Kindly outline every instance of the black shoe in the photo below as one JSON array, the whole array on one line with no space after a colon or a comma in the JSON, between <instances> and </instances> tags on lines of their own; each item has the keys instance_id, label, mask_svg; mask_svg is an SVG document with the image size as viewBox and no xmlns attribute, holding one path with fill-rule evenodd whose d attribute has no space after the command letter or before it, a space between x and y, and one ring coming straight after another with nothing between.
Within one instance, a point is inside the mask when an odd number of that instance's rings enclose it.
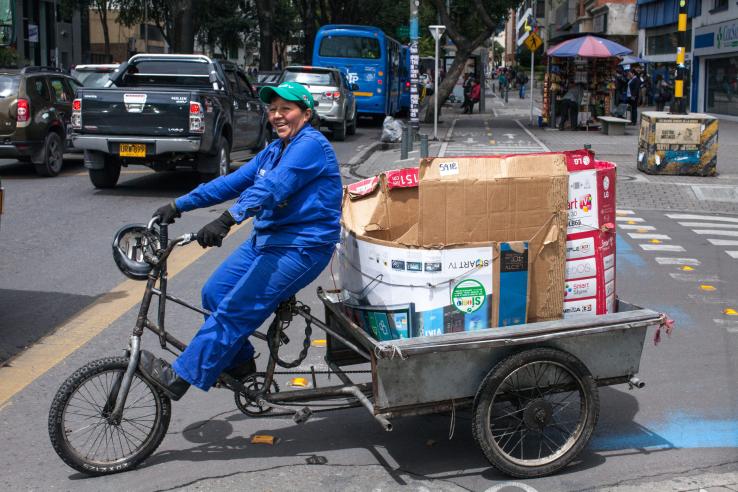
<instances>
[{"instance_id":1,"label":"black shoe","mask_svg":"<svg viewBox=\"0 0 738 492\"><path fill-rule=\"evenodd\" d=\"M185 394L191 384L179 377L168 362L156 357L151 353L145 350L141 350L139 364L138 366L142 376L160 389L172 400L177 401Z\"/></svg>"},{"instance_id":2,"label":"black shoe","mask_svg":"<svg viewBox=\"0 0 738 492\"><path fill-rule=\"evenodd\" d=\"M235 379L242 380L255 373L256 371L256 365L253 357L247 361L234 366L226 370L225 372Z\"/></svg>"}]
</instances>

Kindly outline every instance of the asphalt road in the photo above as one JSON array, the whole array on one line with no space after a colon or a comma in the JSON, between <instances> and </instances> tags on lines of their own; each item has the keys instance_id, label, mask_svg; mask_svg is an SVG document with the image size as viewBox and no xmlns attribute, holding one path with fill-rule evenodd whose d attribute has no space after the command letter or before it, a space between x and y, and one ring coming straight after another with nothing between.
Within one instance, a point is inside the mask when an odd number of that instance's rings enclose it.
<instances>
[{"instance_id":1,"label":"asphalt road","mask_svg":"<svg viewBox=\"0 0 738 492\"><path fill-rule=\"evenodd\" d=\"M157 206L197 185L197 176L186 173L155 174L132 168L117 189L103 192L92 188L80 163L68 162L62 177L39 179L26 164L0 164L0 174L8 194L0 236L0 326L4 359L31 345L26 354L40 354L27 371L36 375L0 409L0 433L4 451L0 456L0 487L5 490L160 490L189 489L316 490L522 490L488 464L472 438L469 412L398 419L393 432L385 433L363 408L317 415L300 427L288 419L249 419L235 409L232 395L222 390L192 391L174 405L169 432L157 452L136 471L100 478L88 478L65 466L50 447L46 426L49 403L63 379L89 360L122 353L135 318L136 289L124 280L110 259L110 238L122 224L146 220ZM738 369L738 326L727 310L738 309L738 260L727 253L738 248L712 243L712 236L694 232L718 228L682 225L692 223L716 223L705 218L681 219L656 210L624 210L618 225L644 229L623 228L619 231L617 292L621 298L671 315L677 321L674 334L655 347L648 335L639 373L648 386L631 392L625 385L600 389L601 413L592 441L573 465L551 477L518 482L537 491L590 490L621 486L665 491L664 481L680 477L722 475L738 470ZM176 252L182 264L173 268L169 287L175 295L196 302L205 278L249 232L248 225L233 232L222 248L203 251L193 244ZM347 164L356 153L378 138L380 128L364 126L344 143L334 143L341 163ZM168 313L168 328L186 341L196 330L200 318L176 307ZM173 228L172 234L194 231L224 210L225 206L188 213ZM298 296L318 313L322 312L314 294L316 285L331 286L329 270ZM321 348L314 348L301 367L323 368ZM265 434L277 437L275 445L251 444L252 435ZM300 327L292 331L288 355L299 350ZM640 246L680 246L684 251L649 251ZM659 243L630 234L664 234ZM143 347L158 350L156 337L146 336ZM499 128L521 136L508 120ZM689 479L678 483L672 490L689 490ZM723 224L738 224L738 217L724 216ZM57 336L33 342L57 330ZM97 333L88 342L82 333ZM475 138L467 127L463 138ZM257 344L257 351L267 353L263 344ZM256 363L263 368L265 355Z\"/></svg>"}]
</instances>

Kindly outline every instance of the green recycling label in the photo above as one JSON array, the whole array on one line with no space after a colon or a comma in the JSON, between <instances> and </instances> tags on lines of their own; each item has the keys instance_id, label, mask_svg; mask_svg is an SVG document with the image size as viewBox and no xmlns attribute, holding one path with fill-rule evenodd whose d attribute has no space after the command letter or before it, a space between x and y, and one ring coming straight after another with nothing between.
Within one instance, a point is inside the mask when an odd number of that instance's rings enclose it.
<instances>
[{"instance_id":1,"label":"green recycling label","mask_svg":"<svg viewBox=\"0 0 738 492\"><path fill-rule=\"evenodd\" d=\"M455 308L461 312L466 313L471 313L476 311L481 308L485 301L486 296L486 292L483 285L479 281L471 279L467 279L458 283L453 289L451 295L451 301Z\"/></svg>"}]
</instances>

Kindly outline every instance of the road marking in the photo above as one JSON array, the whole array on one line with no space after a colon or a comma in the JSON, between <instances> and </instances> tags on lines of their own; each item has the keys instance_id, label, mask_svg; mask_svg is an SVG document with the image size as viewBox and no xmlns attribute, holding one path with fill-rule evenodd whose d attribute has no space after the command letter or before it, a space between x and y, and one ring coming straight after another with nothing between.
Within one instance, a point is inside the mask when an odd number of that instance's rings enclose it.
<instances>
[{"instance_id":1,"label":"road marking","mask_svg":"<svg viewBox=\"0 0 738 492\"><path fill-rule=\"evenodd\" d=\"M685 252L685 249L683 247L676 245L652 244L638 244L642 249L646 251L660 251L681 252Z\"/></svg>"},{"instance_id":2,"label":"road marking","mask_svg":"<svg viewBox=\"0 0 738 492\"><path fill-rule=\"evenodd\" d=\"M666 257L656 257L655 260L658 264L663 265L686 265L697 266L702 265L700 261L696 259L690 258Z\"/></svg>"},{"instance_id":3,"label":"road marking","mask_svg":"<svg viewBox=\"0 0 738 492\"><path fill-rule=\"evenodd\" d=\"M632 217L616 217L616 221L620 222L621 221L628 223L637 223L644 222L644 218Z\"/></svg>"},{"instance_id":4,"label":"road marking","mask_svg":"<svg viewBox=\"0 0 738 492\"><path fill-rule=\"evenodd\" d=\"M738 259L738 251L726 251L726 253L730 256L735 259Z\"/></svg>"},{"instance_id":5,"label":"road marking","mask_svg":"<svg viewBox=\"0 0 738 492\"><path fill-rule=\"evenodd\" d=\"M738 218L724 217L705 215L683 214L664 214L669 218L675 219L690 220L701 220L703 219L711 221L728 222L738 223Z\"/></svg>"},{"instance_id":6,"label":"road marking","mask_svg":"<svg viewBox=\"0 0 738 492\"><path fill-rule=\"evenodd\" d=\"M444 138L444 141L439 152L439 157L445 157L447 146L448 148L448 143L451 138L452 137L456 122L458 121L458 119L454 119L451 124Z\"/></svg>"},{"instance_id":7,"label":"road marking","mask_svg":"<svg viewBox=\"0 0 738 492\"><path fill-rule=\"evenodd\" d=\"M518 120L515 120L519 127L525 131L528 135L530 137L546 152L550 152L551 150L541 141L531 132Z\"/></svg>"},{"instance_id":8,"label":"road marking","mask_svg":"<svg viewBox=\"0 0 738 492\"><path fill-rule=\"evenodd\" d=\"M707 239L710 243L716 246L738 246L738 240L733 240L713 239Z\"/></svg>"},{"instance_id":9,"label":"road marking","mask_svg":"<svg viewBox=\"0 0 738 492\"><path fill-rule=\"evenodd\" d=\"M140 303L145 290L146 282L130 280L125 280L82 311L56 328L53 333L43 338L11 360L6 367L0 367L0 411L12 397L100 333L133 307ZM198 259L209 250L197 247L186 248L179 254L171 256L168 262L169 280ZM235 231L243 227L246 221L231 230Z\"/></svg>"},{"instance_id":10,"label":"road marking","mask_svg":"<svg viewBox=\"0 0 738 492\"><path fill-rule=\"evenodd\" d=\"M671 240L670 236L663 234L641 233L627 233L633 239L642 239L663 240Z\"/></svg>"},{"instance_id":11,"label":"road marking","mask_svg":"<svg viewBox=\"0 0 738 492\"><path fill-rule=\"evenodd\" d=\"M694 232L700 235L714 235L721 236L738 237L738 231L731 231L712 229L693 229L693 233Z\"/></svg>"},{"instance_id":12,"label":"road marking","mask_svg":"<svg viewBox=\"0 0 738 492\"><path fill-rule=\"evenodd\" d=\"M670 275L673 279L683 281L691 281L703 283L719 283L723 282L715 275L699 276L694 274L676 273L670 273Z\"/></svg>"},{"instance_id":13,"label":"road marking","mask_svg":"<svg viewBox=\"0 0 738 492\"><path fill-rule=\"evenodd\" d=\"M716 290L715 286L703 284L698 287L702 290L711 292Z\"/></svg>"},{"instance_id":14,"label":"road marking","mask_svg":"<svg viewBox=\"0 0 738 492\"><path fill-rule=\"evenodd\" d=\"M738 320L728 319L723 319L720 318L716 319L712 319L715 324L726 326L735 326L738 330Z\"/></svg>"},{"instance_id":15,"label":"road marking","mask_svg":"<svg viewBox=\"0 0 738 492\"><path fill-rule=\"evenodd\" d=\"M738 224L709 223L699 222L677 222L681 225L687 227L717 227L725 229L729 229L738 228Z\"/></svg>"},{"instance_id":16,"label":"road marking","mask_svg":"<svg viewBox=\"0 0 738 492\"><path fill-rule=\"evenodd\" d=\"M688 296L692 299L700 303L705 304L734 304L738 303L738 300L734 299L718 298L713 298L712 296L708 296L696 294L689 294Z\"/></svg>"},{"instance_id":17,"label":"road marking","mask_svg":"<svg viewBox=\"0 0 738 492\"><path fill-rule=\"evenodd\" d=\"M656 230L656 227L647 225L629 224L616 224L619 229L629 230L648 231L652 231Z\"/></svg>"},{"instance_id":18,"label":"road marking","mask_svg":"<svg viewBox=\"0 0 738 492\"><path fill-rule=\"evenodd\" d=\"M635 214L635 212L631 210L616 210L616 215L620 216L633 215Z\"/></svg>"}]
</instances>

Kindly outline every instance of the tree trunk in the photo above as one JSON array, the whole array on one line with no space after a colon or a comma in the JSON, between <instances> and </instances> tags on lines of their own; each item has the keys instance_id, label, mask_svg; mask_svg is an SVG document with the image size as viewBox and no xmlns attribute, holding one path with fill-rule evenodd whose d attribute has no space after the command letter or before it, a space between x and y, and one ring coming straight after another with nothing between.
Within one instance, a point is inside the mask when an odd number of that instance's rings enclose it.
<instances>
[{"instance_id":1,"label":"tree trunk","mask_svg":"<svg viewBox=\"0 0 738 492\"><path fill-rule=\"evenodd\" d=\"M310 65L312 61L312 55L315 37L316 35L316 0L300 0L301 15L303 22L303 31L305 35L304 51L303 56L303 63L306 65Z\"/></svg>"},{"instance_id":2,"label":"tree trunk","mask_svg":"<svg viewBox=\"0 0 738 492\"><path fill-rule=\"evenodd\" d=\"M189 54L194 52L194 21L193 0L179 0L174 7L174 32L172 36L174 42L173 49L173 53L178 53Z\"/></svg>"},{"instance_id":3,"label":"tree trunk","mask_svg":"<svg viewBox=\"0 0 738 492\"><path fill-rule=\"evenodd\" d=\"M468 46L457 46L457 50L451 66L447 72L445 77L439 86L438 91L439 114L441 113L440 109L451 94L466 64L468 58L473 50ZM428 109L425 116L424 123L433 123L434 107L435 98L431 96Z\"/></svg>"},{"instance_id":4,"label":"tree trunk","mask_svg":"<svg viewBox=\"0 0 738 492\"><path fill-rule=\"evenodd\" d=\"M104 53L107 59L106 62L108 63L113 60L110 60L110 44L109 31L107 21L107 8L97 10L99 15L103 32L104 44Z\"/></svg>"},{"instance_id":5,"label":"tree trunk","mask_svg":"<svg viewBox=\"0 0 738 492\"><path fill-rule=\"evenodd\" d=\"M274 15L274 3L269 0L255 0L257 15L259 26L259 51L260 55L259 66L259 71L266 71L273 70L273 39L272 26Z\"/></svg>"}]
</instances>

